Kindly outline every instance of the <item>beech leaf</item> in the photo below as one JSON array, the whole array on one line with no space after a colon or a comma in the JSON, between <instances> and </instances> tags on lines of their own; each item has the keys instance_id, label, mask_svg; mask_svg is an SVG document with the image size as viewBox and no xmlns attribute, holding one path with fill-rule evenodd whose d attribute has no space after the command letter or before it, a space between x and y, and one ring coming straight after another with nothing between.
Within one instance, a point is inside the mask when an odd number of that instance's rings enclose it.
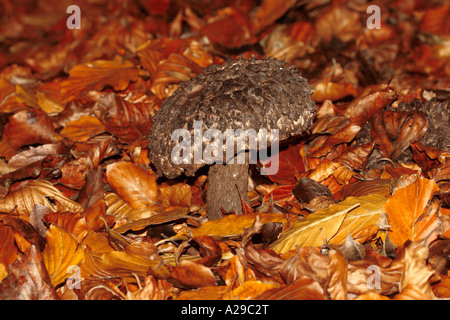
<instances>
[{"instance_id":1,"label":"beech leaf","mask_svg":"<svg viewBox=\"0 0 450 320\"><path fill-rule=\"evenodd\" d=\"M377 223L380 217L386 198L380 195L373 194L368 196L358 197L350 197L340 203L331 205L327 208L308 215L304 221L298 221L294 222L289 230L282 232L278 240L271 244L271 248L278 253L285 253L297 247L310 246L323 246L327 240L329 244L342 244L345 240L349 232L351 235L357 234L369 226Z\"/></svg>"},{"instance_id":2,"label":"beech leaf","mask_svg":"<svg viewBox=\"0 0 450 320\"><path fill-rule=\"evenodd\" d=\"M76 238L70 233L56 225L52 224L49 229L46 235L47 244L42 254L44 262L50 276L51 281L54 286L56 286L64 282L71 274L71 267L77 266L84 261L84 253Z\"/></svg>"}]
</instances>

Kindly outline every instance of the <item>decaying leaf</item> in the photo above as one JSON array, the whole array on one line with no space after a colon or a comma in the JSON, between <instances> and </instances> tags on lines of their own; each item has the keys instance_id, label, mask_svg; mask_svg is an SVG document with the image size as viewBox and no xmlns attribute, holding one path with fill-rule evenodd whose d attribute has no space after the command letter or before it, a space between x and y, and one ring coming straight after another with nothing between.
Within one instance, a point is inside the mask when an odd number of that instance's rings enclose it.
<instances>
[{"instance_id":1,"label":"decaying leaf","mask_svg":"<svg viewBox=\"0 0 450 320\"><path fill-rule=\"evenodd\" d=\"M0 284L0 299L5 300L57 300L58 298L47 271L41 254L35 246L31 246L29 250L8 267L8 276L5 277Z\"/></svg>"}]
</instances>

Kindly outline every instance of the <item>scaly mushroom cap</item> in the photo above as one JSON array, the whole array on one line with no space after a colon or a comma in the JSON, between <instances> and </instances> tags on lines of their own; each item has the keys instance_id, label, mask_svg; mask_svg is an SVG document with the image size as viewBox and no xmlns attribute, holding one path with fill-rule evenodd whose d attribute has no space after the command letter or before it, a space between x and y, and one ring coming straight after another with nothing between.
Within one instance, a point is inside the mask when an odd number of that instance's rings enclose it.
<instances>
[{"instance_id":1,"label":"scaly mushroom cap","mask_svg":"<svg viewBox=\"0 0 450 320\"><path fill-rule=\"evenodd\" d=\"M278 129L279 141L283 140L295 135L299 135L310 127L317 108L315 104L310 97L312 88L305 78L301 77L294 66L287 66L285 62L269 58L260 59L254 58L246 59L240 58L235 60L229 61L222 65L212 65L207 67L203 74L199 74L191 80L181 83L179 88L163 102L162 106L153 119L153 124L149 136L150 159L156 168L158 176L164 175L172 179L184 173L188 176L192 175L206 163L184 163L177 165L172 162L171 153L173 149L179 142L170 140L175 129L185 129L190 132L192 144L190 159L194 159L194 121L202 121L203 132L208 129L216 129L224 133L226 129L254 129L257 134L259 129L266 129L270 138L270 129ZM206 148L209 142L203 140L202 151ZM225 141L223 149L225 156ZM269 146L271 141L266 141Z\"/></svg>"}]
</instances>

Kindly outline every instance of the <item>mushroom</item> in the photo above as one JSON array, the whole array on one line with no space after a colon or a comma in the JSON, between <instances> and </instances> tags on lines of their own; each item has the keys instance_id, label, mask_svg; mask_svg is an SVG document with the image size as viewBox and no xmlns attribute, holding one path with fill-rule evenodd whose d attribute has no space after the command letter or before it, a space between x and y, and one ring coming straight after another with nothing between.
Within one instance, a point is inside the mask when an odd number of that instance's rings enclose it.
<instances>
[{"instance_id":1,"label":"mushroom","mask_svg":"<svg viewBox=\"0 0 450 320\"><path fill-rule=\"evenodd\" d=\"M207 199L207 217L211 220L221 218L221 208L227 212L233 211L237 214L242 214L242 198L247 201L249 163L255 163L254 157L257 149L261 152L260 145L267 147L272 146L271 154L278 152L272 147L280 141L304 132L310 127L317 108L310 97L312 89L305 78L301 77L295 67L273 58L253 58L245 59L241 57L235 60L230 60L221 65L209 65L203 73L188 81L180 83L179 88L163 102L161 108L153 118L153 123L149 136L150 160L155 167L157 176L164 175L171 180L181 175L192 176L204 165L209 164ZM245 138L243 143L243 133L247 134ZM245 146L239 150L239 144Z\"/></svg>"}]
</instances>

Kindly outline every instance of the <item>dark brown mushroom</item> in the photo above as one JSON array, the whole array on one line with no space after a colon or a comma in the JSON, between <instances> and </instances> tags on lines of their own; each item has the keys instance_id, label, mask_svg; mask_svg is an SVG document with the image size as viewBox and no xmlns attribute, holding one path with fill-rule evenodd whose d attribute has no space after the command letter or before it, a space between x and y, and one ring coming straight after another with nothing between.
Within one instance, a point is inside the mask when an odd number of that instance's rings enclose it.
<instances>
[{"instance_id":1,"label":"dark brown mushroom","mask_svg":"<svg viewBox=\"0 0 450 320\"><path fill-rule=\"evenodd\" d=\"M155 167L157 175L172 179L184 174L191 177L200 168L206 164L213 164L209 171L209 182L207 194L207 214L209 219L221 218L221 206L226 212L234 211L238 214L242 213L239 189L245 201L247 198L249 149L251 154L250 160L255 161L254 157L256 150L262 144L273 145L276 138L280 141L302 133L310 127L317 108L310 97L312 89L305 78L301 77L294 66L287 66L285 62L269 58L260 59L254 58L246 59L240 58L221 65L210 65L203 73L188 81L182 83L175 93L166 99L153 120L153 125L149 135L150 159ZM225 151L229 144L221 141L218 136L210 137L201 136L209 133L220 132L225 140L227 129L231 129L234 134L233 149L242 137L237 130L241 128L244 133L257 132L256 136L249 136L245 141L246 161L242 162L235 150L232 156ZM266 130L267 137L260 135L261 130ZM213 157L202 157L205 151ZM252 139L257 139L257 147L253 143ZM180 153L179 159L173 157Z\"/></svg>"}]
</instances>

